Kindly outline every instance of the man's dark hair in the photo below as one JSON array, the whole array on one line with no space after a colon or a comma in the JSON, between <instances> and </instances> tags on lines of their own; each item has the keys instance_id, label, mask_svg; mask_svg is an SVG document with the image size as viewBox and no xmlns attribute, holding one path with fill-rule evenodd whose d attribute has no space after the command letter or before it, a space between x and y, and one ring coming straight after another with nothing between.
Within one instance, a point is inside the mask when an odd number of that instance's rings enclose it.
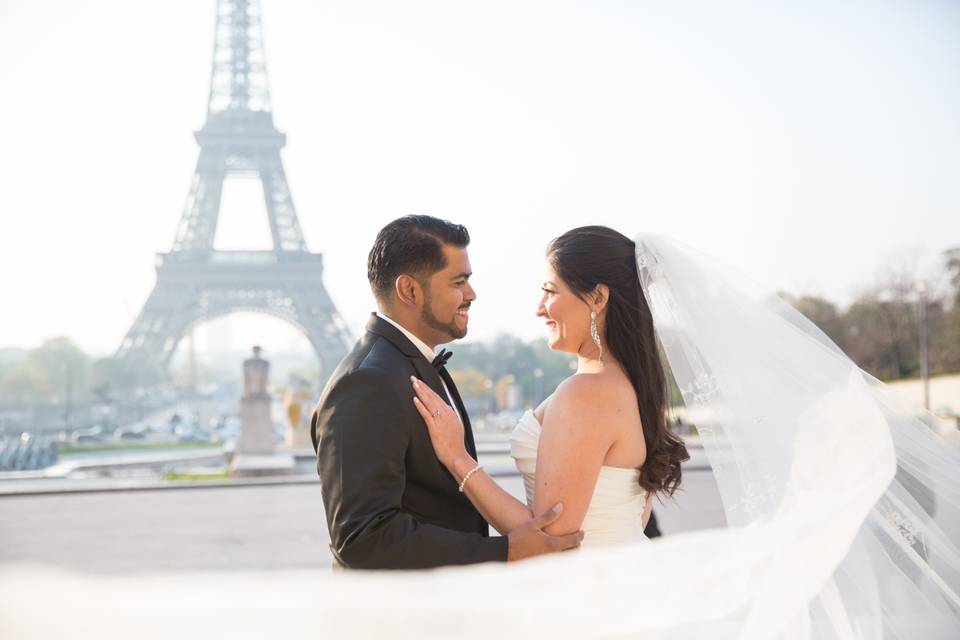
<instances>
[{"instance_id":1,"label":"man's dark hair","mask_svg":"<svg viewBox=\"0 0 960 640\"><path fill-rule=\"evenodd\" d=\"M368 257L368 279L374 294L379 301L389 301L397 276L408 274L424 284L431 275L446 267L447 262L443 252L443 245L447 244L462 248L467 246L470 240L468 231L464 226L426 215L408 215L390 222L379 232Z\"/></svg>"}]
</instances>

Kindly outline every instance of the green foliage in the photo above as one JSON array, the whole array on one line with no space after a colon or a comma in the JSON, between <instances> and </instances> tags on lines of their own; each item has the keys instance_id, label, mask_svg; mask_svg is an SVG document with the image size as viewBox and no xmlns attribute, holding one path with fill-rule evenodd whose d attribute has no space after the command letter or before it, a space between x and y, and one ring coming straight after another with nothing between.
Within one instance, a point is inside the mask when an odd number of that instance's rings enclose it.
<instances>
[{"instance_id":1,"label":"green foliage","mask_svg":"<svg viewBox=\"0 0 960 640\"><path fill-rule=\"evenodd\" d=\"M561 381L572 374L575 367L575 358L568 354L551 351L544 339L525 342L513 336L502 335L487 343L468 343L451 345L451 349L456 354L450 364L451 373L457 381L459 389L465 400L489 396L497 386L509 382L518 386L525 405L532 406L537 404L547 395L552 392Z\"/></svg>"},{"instance_id":2,"label":"green foliage","mask_svg":"<svg viewBox=\"0 0 960 640\"><path fill-rule=\"evenodd\" d=\"M88 394L91 370L91 359L68 338L58 337L46 341L39 347L28 352L25 358L5 371L0 379L0 400L7 402L63 402L67 400L75 400Z\"/></svg>"},{"instance_id":3,"label":"green foliage","mask_svg":"<svg viewBox=\"0 0 960 640\"><path fill-rule=\"evenodd\" d=\"M183 482L221 481L232 479L232 472L228 469L218 471L207 473L187 473L167 472L164 476L164 480L168 481Z\"/></svg>"},{"instance_id":4,"label":"green foliage","mask_svg":"<svg viewBox=\"0 0 960 640\"><path fill-rule=\"evenodd\" d=\"M835 304L825 299L814 296L804 296L796 299L791 299L791 303L794 307L815 324L834 342L840 344L845 336L845 326L843 316Z\"/></svg>"},{"instance_id":5,"label":"green foliage","mask_svg":"<svg viewBox=\"0 0 960 640\"><path fill-rule=\"evenodd\" d=\"M843 318L846 325L846 334L839 344L851 358L863 368L881 379L895 379L919 376L920 327L917 302L879 300L874 298L865 298L857 301L849 307Z\"/></svg>"},{"instance_id":6,"label":"green foliage","mask_svg":"<svg viewBox=\"0 0 960 640\"><path fill-rule=\"evenodd\" d=\"M544 338L526 342L512 336L502 335L490 343L468 343L452 345L451 349L457 353L448 367L464 400L489 399L505 386L511 384L520 388L522 405L530 407L536 406L556 389L559 384L576 371L576 357L570 354L550 350ZM675 406L682 405L682 397L664 360L669 386L669 404Z\"/></svg>"},{"instance_id":7,"label":"green foliage","mask_svg":"<svg viewBox=\"0 0 960 640\"><path fill-rule=\"evenodd\" d=\"M953 289L953 302L954 312L960 305L960 247L956 247L945 252L944 257L945 265L950 279L950 283Z\"/></svg>"},{"instance_id":8,"label":"green foliage","mask_svg":"<svg viewBox=\"0 0 960 640\"><path fill-rule=\"evenodd\" d=\"M91 389L98 391L98 395L123 393L135 389L139 380L136 371L132 371L126 363L111 357L107 357L94 360L91 369Z\"/></svg>"},{"instance_id":9,"label":"green foliage","mask_svg":"<svg viewBox=\"0 0 960 640\"><path fill-rule=\"evenodd\" d=\"M861 295L845 310L840 310L831 302L813 295L794 299L786 296L790 303L821 329L861 367L880 379L887 380L916 377L920 372L921 337L923 328L922 299L916 288L917 278L908 273L890 273L869 291ZM928 294L925 307L928 347L929 369L931 375L960 372L960 247L944 253L944 264L952 291L939 294Z\"/></svg>"},{"instance_id":10,"label":"green foliage","mask_svg":"<svg viewBox=\"0 0 960 640\"><path fill-rule=\"evenodd\" d=\"M102 400L127 394L145 382L145 377L124 363L111 357L92 359L67 337L48 339L37 348L27 351L23 357L12 361L0 361L0 403L22 404L41 403L82 403L94 398Z\"/></svg>"}]
</instances>

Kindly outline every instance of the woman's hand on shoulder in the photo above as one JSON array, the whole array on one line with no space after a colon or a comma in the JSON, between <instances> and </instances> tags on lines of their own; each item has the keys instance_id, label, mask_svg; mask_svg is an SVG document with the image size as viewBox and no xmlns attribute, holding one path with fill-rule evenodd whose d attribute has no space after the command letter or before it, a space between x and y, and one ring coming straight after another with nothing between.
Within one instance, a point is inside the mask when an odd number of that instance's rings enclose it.
<instances>
[{"instance_id":1,"label":"woman's hand on shoulder","mask_svg":"<svg viewBox=\"0 0 960 640\"><path fill-rule=\"evenodd\" d=\"M465 431L462 423L454 410L427 385L415 378L411 377L412 390L416 393L412 401L425 422L437 457L444 466L451 470L457 461L468 456L464 443Z\"/></svg>"}]
</instances>

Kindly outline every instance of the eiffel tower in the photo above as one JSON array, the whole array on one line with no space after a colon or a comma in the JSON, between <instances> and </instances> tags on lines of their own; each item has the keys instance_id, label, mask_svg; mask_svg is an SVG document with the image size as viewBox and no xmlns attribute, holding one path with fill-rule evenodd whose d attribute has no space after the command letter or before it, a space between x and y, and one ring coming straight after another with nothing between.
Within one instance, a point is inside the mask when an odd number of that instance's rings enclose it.
<instances>
[{"instance_id":1,"label":"eiffel tower","mask_svg":"<svg viewBox=\"0 0 960 640\"><path fill-rule=\"evenodd\" d=\"M350 335L322 283L323 265L321 254L308 252L290 193L280 155L287 137L274 126L266 70L259 0L218 0L214 55L206 124L194 134L201 151L171 252L157 255L155 287L115 355L142 381L163 379L179 341L199 323L234 312L247 311L267 313L293 325L308 337L321 364L321 385L348 349ZM224 180L230 176L256 176L261 180L272 241L272 251L231 251L213 250Z\"/></svg>"}]
</instances>

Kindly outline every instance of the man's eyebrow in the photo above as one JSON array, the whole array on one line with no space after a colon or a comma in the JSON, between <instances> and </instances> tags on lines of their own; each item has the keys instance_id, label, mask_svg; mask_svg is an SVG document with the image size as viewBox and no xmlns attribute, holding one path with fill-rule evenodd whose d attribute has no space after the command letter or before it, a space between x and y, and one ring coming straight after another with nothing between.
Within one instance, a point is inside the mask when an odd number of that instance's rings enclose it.
<instances>
[{"instance_id":1,"label":"man's eyebrow","mask_svg":"<svg viewBox=\"0 0 960 640\"><path fill-rule=\"evenodd\" d=\"M464 279L469 279L473 273L469 272L462 272L458 274L457 274L451 278L451 280L455 280L463 278Z\"/></svg>"}]
</instances>

